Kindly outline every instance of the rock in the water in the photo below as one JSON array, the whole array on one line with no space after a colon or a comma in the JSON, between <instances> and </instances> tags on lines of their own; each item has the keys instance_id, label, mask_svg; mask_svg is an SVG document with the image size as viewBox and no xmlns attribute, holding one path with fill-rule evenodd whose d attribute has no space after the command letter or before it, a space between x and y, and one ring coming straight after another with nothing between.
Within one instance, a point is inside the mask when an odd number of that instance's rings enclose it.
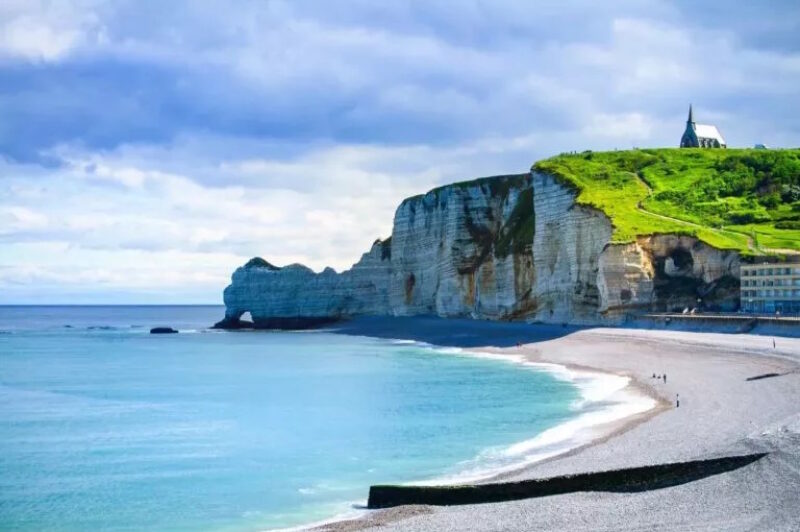
<instances>
[{"instance_id":1,"label":"rock in the water","mask_svg":"<svg viewBox=\"0 0 800 532\"><path fill-rule=\"evenodd\" d=\"M150 329L150 334L175 334L179 332L179 331L174 329L170 327L155 327Z\"/></svg>"}]
</instances>

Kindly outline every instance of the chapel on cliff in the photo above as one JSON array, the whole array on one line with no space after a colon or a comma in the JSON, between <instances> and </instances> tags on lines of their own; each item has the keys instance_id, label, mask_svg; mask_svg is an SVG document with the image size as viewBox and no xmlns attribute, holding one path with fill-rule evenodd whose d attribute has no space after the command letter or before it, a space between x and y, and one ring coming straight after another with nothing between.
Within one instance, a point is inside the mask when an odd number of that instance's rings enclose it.
<instances>
[{"instance_id":1,"label":"chapel on cliff","mask_svg":"<svg viewBox=\"0 0 800 532\"><path fill-rule=\"evenodd\" d=\"M680 148L727 148L726 142L715 125L700 124L694 123L692 106L690 104L688 117L685 130L681 139L680 144Z\"/></svg>"}]
</instances>

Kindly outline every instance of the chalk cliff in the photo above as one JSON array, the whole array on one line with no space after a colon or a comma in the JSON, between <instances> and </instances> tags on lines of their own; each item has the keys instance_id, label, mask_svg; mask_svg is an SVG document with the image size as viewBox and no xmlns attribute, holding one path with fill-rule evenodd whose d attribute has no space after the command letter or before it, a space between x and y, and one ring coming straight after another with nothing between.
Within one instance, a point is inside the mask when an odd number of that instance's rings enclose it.
<instances>
[{"instance_id":1,"label":"chalk cliff","mask_svg":"<svg viewBox=\"0 0 800 532\"><path fill-rule=\"evenodd\" d=\"M700 298L705 307L732 310L738 306L739 256L736 252L718 250L691 237L674 235L643 236L630 243L612 243L613 226L604 212L575 203L576 191L556 177L536 171L526 174L499 176L445 186L403 201L395 213L392 235L385 240L377 240L352 268L339 274L329 268L318 274L301 264L278 268L259 258L235 270L231 283L224 291L226 315L219 327L240 327L242 314L250 312L255 327L276 328L299 328L357 315L408 315L429 314L494 319L581 323L620 322L627 314L651 310L672 310L695 306Z\"/></svg>"},{"instance_id":2,"label":"chalk cliff","mask_svg":"<svg viewBox=\"0 0 800 532\"><path fill-rule=\"evenodd\" d=\"M740 255L736 252L715 249L693 237L676 235L653 235L640 237L631 243L612 243L613 227L605 214L593 208L575 204L576 192L554 177L534 171L532 175L534 191L535 230L533 251L535 280L533 295L538 311L531 317L537 321L581 323L620 322L626 314L647 311L671 311L698 306L698 298L706 310L734 310L738 307Z\"/></svg>"},{"instance_id":3,"label":"chalk cliff","mask_svg":"<svg viewBox=\"0 0 800 532\"><path fill-rule=\"evenodd\" d=\"M389 298L392 315L437 314L443 316L466 316L497 319L518 317L526 314L532 305L531 290L533 281L532 244L533 203L530 175L522 174L489 178L436 189L425 195L405 200L396 211L392 236L392 261Z\"/></svg>"},{"instance_id":4,"label":"chalk cliff","mask_svg":"<svg viewBox=\"0 0 800 532\"><path fill-rule=\"evenodd\" d=\"M328 269L318 274L300 264L277 268L258 258L237 269L224 293L226 317L219 325L223 327L240 327L239 318L247 311L257 327L298 327L316 325L330 319L361 315L398 315L429 314L504 319L520 318L528 315L532 304L533 267L532 263L533 201L530 174L520 174L488 178L437 188L424 195L406 199L397 209L391 238L374 242L372 248L350 269L341 273Z\"/></svg>"}]
</instances>

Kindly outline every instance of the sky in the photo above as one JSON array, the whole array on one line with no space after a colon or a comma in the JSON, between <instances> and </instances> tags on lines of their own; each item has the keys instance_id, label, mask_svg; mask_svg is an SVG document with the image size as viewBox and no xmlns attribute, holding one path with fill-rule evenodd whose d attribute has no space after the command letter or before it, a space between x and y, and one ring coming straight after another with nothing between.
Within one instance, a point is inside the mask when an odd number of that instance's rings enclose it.
<instances>
[{"instance_id":1,"label":"sky","mask_svg":"<svg viewBox=\"0 0 800 532\"><path fill-rule=\"evenodd\" d=\"M218 303L234 269L256 255L280 266L300 261L318 271L329 265L340 271L353 265L376 239L390 236L394 210L402 199L442 184L483 176L527 171L534 161L565 151L677 146L692 102L696 121L716 124L732 147L764 143L772 147L800 146L800 2L666 2L654 0L563 1L495 0L188 1L4 0L0 4L0 304Z\"/></svg>"}]
</instances>

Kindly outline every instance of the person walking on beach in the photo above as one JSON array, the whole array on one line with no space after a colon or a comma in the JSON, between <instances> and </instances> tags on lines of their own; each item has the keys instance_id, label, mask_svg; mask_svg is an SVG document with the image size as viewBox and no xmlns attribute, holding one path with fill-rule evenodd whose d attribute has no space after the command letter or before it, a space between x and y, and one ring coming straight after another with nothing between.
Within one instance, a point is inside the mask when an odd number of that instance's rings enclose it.
<instances>
[{"instance_id":1,"label":"person walking on beach","mask_svg":"<svg viewBox=\"0 0 800 532\"><path fill-rule=\"evenodd\" d=\"M679 394L676 394L676 408L679 408L680 406Z\"/></svg>"},{"instance_id":2,"label":"person walking on beach","mask_svg":"<svg viewBox=\"0 0 800 532\"><path fill-rule=\"evenodd\" d=\"M667 379L667 377L665 373L663 376L663 380L666 385Z\"/></svg>"},{"instance_id":3,"label":"person walking on beach","mask_svg":"<svg viewBox=\"0 0 800 532\"><path fill-rule=\"evenodd\" d=\"M773 348L775 349L776 347L776 343L774 337L773 339Z\"/></svg>"}]
</instances>

